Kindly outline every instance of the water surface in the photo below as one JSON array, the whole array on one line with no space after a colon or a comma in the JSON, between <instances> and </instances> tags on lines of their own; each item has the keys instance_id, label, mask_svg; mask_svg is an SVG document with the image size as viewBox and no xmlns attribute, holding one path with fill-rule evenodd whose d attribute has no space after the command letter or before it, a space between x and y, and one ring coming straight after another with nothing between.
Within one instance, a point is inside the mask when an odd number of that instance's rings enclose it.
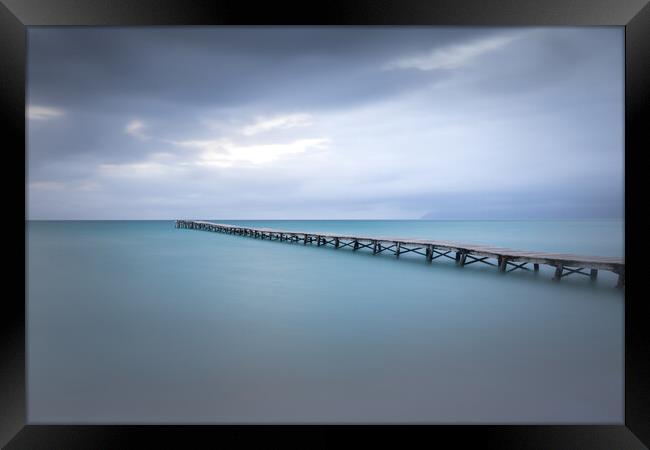
<instances>
[{"instance_id":1,"label":"water surface","mask_svg":"<svg viewBox=\"0 0 650 450\"><path fill-rule=\"evenodd\" d=\"M28 222L28 416L31 423L425 422L430 423L623 423L623 292L613 288L617 277L603 271L594 285L586 277L570 276L555 284L550 269L542 268L540 275L519 271L502 276L492 267L476 264L461 269L439 258L428 266L422 256L393 257L366 252L290 244L174 228L173 221ZM440 239L532 250L615 256L623 256L623 224L619 221L233 221L211 219L220 222L284 229Z\"/></svg>"}]
</instances>

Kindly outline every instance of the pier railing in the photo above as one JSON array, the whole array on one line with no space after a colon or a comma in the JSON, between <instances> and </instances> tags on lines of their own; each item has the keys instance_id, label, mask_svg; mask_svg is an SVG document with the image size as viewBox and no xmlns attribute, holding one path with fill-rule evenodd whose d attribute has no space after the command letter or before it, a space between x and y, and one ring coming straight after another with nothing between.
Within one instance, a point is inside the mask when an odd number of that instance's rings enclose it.
<instances>
[{"instance_id":1,"label":"pier railing","mask_svg":"<svg viewBox=\"0 0 650 450\"><path fill-rule=\"evenodd\" d=\"M619 257L604 257L514 250L505 248L443 241L397 238L391 237L375 237L301 231L291 231L266 228L258 228L191 220L176 220L175 228L181 228L233 234L256 238L314 245L321 247L328 246L338 248L351 247L353 251L368 249L374 254L389 253L397 258L408 253L424 256L427 263L439 258L453 259L460 268L475 263L485 264L496 267L502 273L523 270L538 272L541 264L554 267L554 279L558 281L564 277L574 274L585 275L595 282L599 270L611 271L618 275L617 288L623 288L625 284L625 266L624 259Z\"/></svg>"}]
</instances>

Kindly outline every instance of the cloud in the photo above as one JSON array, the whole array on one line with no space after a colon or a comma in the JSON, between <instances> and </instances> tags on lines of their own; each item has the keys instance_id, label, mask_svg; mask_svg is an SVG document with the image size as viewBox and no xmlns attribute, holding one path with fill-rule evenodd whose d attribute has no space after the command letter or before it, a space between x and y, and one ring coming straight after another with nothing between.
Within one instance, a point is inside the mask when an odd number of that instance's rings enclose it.
<instances>
[{"instance_id":1,"label":"cloud","mask_svg":"<svg viewBox=\"0 0 650 450\"><path fill-rule=\"evenodd\" d=\"M143 162L126 164L101 164L99 167L100 174L114 177L127 178L136 178L138 179L156 177L167 175L173 167L173 166L153 161L147 161Z\"/></svg>"},{"instance_id":2,"label":"cloud","mask_svg":"<svg viewBox=\"0 0 650 450\"><path fill-rule=\"evenodd\" d=\"M93 181L81 180L79 181L40 181L32 182L28 184L30 190L41 191L58 191L65 190L88 191L97 191L100 187L99 183Z\"/></svg>"},{"instance_id":3,"label":"cloud","mask_svg":"<svg viewBox=\"0 0 650 450\"><path fill-rule=\"evenodd\" d=\"M185 174L192 178L193 170L200 168L228 168L267 164L289 156L301 154L311 150L325 148L330 140L322 138L311 138L307 139L299 139L286 143L243 145L238 144L228 139L200 140L191 140L175 142L175 146L196 149L196 153L184 154L175 154L168 152L152 152L143 160L126 163L106 163L98 165L98 173L104 177L139 180L160 179L178 175ZM32 188L55 188L56 186L46 183L41 186L33 184Z\"/></svg>"},{"instance_id":4,"label":"cloud","mask_svg":"<svg viewBox=\"0 0 650 450\"><path fill-rule=\"evenodd\" d=\"M308 114L292 114L288 115L283 115L266 118L258 118L256 122L241 129L242 134L249 136L275 129L288 129L298 127L307 126L311 124L313 118Z\"/></svg>"},{"instance_id":5,"label":"cloud","mask_svg":"<svg viewBox=\"0 0 650 450\"><path fill-rule=\"evenodd\" d=\"M258 118L256 122L252 124L239 129L231 129L230 133L222 129L227 136L215 139L188 139L176 141L165 141L179 147L197 149L198 152L192 160L183 159L181 164L223 168L228 167L247 165L258 165L270 163L292 155L304 153L309 150L325 148L331 140L321 137L312 137L308 138L296 136L288 142L268 142L268 138L260 143L242 143L237 141L236 131L247 136L252 136L275 129L288 129L305 126L311 123L312 115L303 113L299 114L289 114ZM204 121L204 125L211 125ZM231 134L234 130L235 135Z\"/></svg>"},{"instance_id":6,"label":"cloud","mask_svg":"<svg viewBox=\"0 0 650 450\"><path fill-rule=\"evenodd\" d=\"M56 190L61 189L65 187L65 183L56 181L39 181L37 182L32 182L28 185L31 190Z\"/></svg>"},{"instance_id":7,"label":"cloud","mask_svg":"<svg viewBox=\"0 0 650 450\"><path fill-rule=\"evenodd\" d=\"M27 107L26 114L29 120L48 120L56 118L61 116L64 114L63 110L56 108L43 106L31 105Z\"/></svg>"},{"instance_id":8,"label":"cloud","mask_svg":"<svg viewBox=\"0 0 650 450\"><path fill-rule=\"evenodd\" d=\"M229 167L243 163L256 165L273 162L289 155L301 154L311 149L323 149L330 140L323 138L311 138L309 139L298 139L288 143L271 144L239 145L227 139L182 141L177 145L201 149L194 163L203 166Z\"/></svg>"},{"instance_id":9,"label":"cloud","mask_svg":"<svg viewBox=\"0 0 650 450\"><path fill-rule=\"evenodd\" d=\"M137 119L135 119L128 123L125 129L125 133L126 133L139 139L145 140L149 139L149 136L143 132L145 126L143 122Z\"/></svg>"},{"instance_id":10,"label":"cloud","mask_svg":"<svg viewBox=\"0 0 650 450\"><path fill-rule=\"evenodd\" d=\"M474 216L489 218L503 206L503 216L541 215L566 218L583 206L596 217L622 212L624 163L623 32L620 28L543 28L531 30L460 27L374 28L179 28L169 29L97 28L87 29L30 28L28 82L30 103L56 112L31 111L42 120L28 129L29 218L159 218L176 216L226 218L417 218L433 210L437 217ZM552 205L560 199L573 206L559 209ZM578 183L581 195L568 197Z\"/></svg>"},{"instance_id":11,"label":"cloud","mask_svg":"<svg viewBox=\"0 0 650 450\"><path fill-rule=\"evenodd\" d=\"M417 69L423 71L428 71L444 69L455 69L466 65L484 54L498 50L504 47L517 38L514 34L506 36L498 36L479 39L467 43L451 45L441 48L436 48L427 53L401 58L390 62L383 68L388 69Z\"/></svg>"}]
</instances>

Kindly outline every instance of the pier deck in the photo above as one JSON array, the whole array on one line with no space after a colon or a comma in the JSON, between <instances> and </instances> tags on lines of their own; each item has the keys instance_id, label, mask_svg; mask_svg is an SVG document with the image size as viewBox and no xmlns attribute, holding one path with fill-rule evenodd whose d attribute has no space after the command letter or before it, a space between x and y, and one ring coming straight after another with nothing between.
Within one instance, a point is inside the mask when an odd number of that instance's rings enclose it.
<instances>
[{"instance_id":1,"label":"pier deck","mask_svg":"<svg viewBox=\"0 0 650 450\"><path fill-rule=\"evenodd\" d=\"M454 260L457 265L462 267L475 263L481 263L496 267L502 273L511 272L515 270L532 270L528 265L533 265L532 271L538 272L540 265L552 266L555 270L554 279L559 280L566 276L573 274L585 275L595 282L599 270L611 271L618 275L617 287L623 288L625 283L625 266L624 259L619 257L607 257L514 250L505 248L454 242L411 238L366 236L300 231L292 231L267 228L258 228L191 220L176 220L175 227L240 235L263 239L300 243L304 245L331 246L335 248L351 247L353 250L370 249L375 255L386 252L398 258L403 254L412 253L424 256L427 263L431 263L435 259L443 257Z\"/></svg>"}]
</instances>

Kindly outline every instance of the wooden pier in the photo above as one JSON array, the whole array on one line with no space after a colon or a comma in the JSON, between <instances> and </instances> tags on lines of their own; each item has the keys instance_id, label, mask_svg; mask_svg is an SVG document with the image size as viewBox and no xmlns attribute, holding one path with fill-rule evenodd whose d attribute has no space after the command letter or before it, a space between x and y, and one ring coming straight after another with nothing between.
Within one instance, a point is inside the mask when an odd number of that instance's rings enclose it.
<instances>
[{"instance_id":1,"label":"wooden pier","mask_svg":"<svg viewBox=\"0 0 650 450\"><path fill-rule=\"evenodd\" d=\"M496 267L499 272L504 273L516 270L525 270L538 272L541 264L554 267L554 280L559 280L569 275L578 274L586 276L595 282L599 270L611 271L618 275L617 288L623 288L625 283L625 266L624 259L619 257L605 257L525 251L521 251L503 248L443 241L402 238L357 236L337 234L279 230L267 228L257 228L190 220L176 220L175 228L181 228L217 232L292 243L300 243L304 245L329 246L339 249L350 246L353 251L367 249L374 254L388 253L398 258L402 255L412 253L424 256L427 263L439 258L453 259L460 268L475 263L481 263Z\"/></svg>"}]
</instances>

